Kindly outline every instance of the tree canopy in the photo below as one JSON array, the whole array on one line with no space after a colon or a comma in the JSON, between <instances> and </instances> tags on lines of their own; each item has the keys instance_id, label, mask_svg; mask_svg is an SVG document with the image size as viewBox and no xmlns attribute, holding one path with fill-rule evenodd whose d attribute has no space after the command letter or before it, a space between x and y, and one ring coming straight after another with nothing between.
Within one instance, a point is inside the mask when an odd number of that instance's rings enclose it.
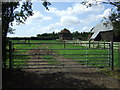
<instances>
[{"instance_id":1,"label":"tree canopy","mask_svg":"<svg viewBox=\"0 0 120 90\"><path fill-rule=\"evenodd\" d=\"M6 59L5 60L6 54L6 47L7 41L6 43L7 37L6 39L7 35L8 32L13 33L12 31L15 30L11 28L10 25L13 25L13 21L16 21L19 26L20 23L24 23L27 19L27 17L32 16L34 14L32 8L32 4L31 0L26 0L26 2L23 2L21 6L20 3L21 0L18 2L2 2L2 46L3 44L2 51L3 59L4 63L4 67L5 67L5 63ZM43 0L43 6L48 10L49 10L48 7L48 6L52 4L50 3L45 0ZM18 11L14 11L18 8L20 8L20 10Z\"/></svg>"},{"instance_id":2,"label":"tree canopy","mask_svg":"<svg viewBox=\"0 0 120 90\"><path fill-rule=\"evenodd\" d=\"M113 0L108 0L104 2L105 1L100 2L96 0L94 0L94 3L91 3L91 2L87 0L87 1L82 2L83 5L87 5L85 6L88 7L88 8L94 6L94 5L103 4L109 4L114 6L115 7L117 8L115 9L112 8L111 11L112 12L110 16L108 18L104 17L103 18L102 22L106 23L107 24L109 22L111 22L113 27L114 27L114 31L113 35L114 35L119 38L120 34L120 1L117 1L117 2Z\"/></svg>"},{"instance_id":3,"label":"tree canopy","mask_svg":"<svg viewBox=\"0 0 120 90\"><path fill-rule=\"evenodd\" d=\"M9 30L8 29L11 23L12 26L12 22L15 21L16 21L19 26L20 23L24 23L27 19L27 17L32 16L34 14L32 8L32 2L31 4L30 0L26 0L28 1L22 3L22 5L20 5L20 2L2 2L2 33L3 33L2 37L5 39L8 31L12 32ZM48 10L49 10L48 7L50 4L51 6L51 3L46 1L47 0L43 0L43 3L42 3L44 7ZM20 10L18 11L14 11L18 8L20 8Z\"/></svg>"}]
</instances>

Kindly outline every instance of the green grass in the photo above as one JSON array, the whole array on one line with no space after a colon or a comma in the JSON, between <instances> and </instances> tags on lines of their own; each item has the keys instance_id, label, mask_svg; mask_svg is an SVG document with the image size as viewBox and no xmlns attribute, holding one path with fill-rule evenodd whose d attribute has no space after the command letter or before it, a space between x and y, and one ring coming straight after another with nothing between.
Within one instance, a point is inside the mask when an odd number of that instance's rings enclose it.
<instances>
[{"instance_id":1,"label":"green grass","mask_svg":"<svg viewBox=\"0 0 120 90\"><path fill-rule=\"evenodd\" d=\"M96 58L99 57L108 57L108 55L102 55L104 54L108 54L109 52L109 50L104 50L96 49L86 50L88 49L84 50L81 50L86 48L88 47L78 45L70 44L66 44L64 47L64 44L45 44L47 45L42 44L36 45L38 44L16 44L15 43L14 48L19 49L37 49L35 48L44 49L64 49L62 50L51 50L57 54L102 54L100 55L60 55L63 56L65 58L73 58L75 59L69 59L71 60L75 60L79 63L84 63L90 66L106 66L102 64L104 63L108 63L108 61L104 61L104 59L104 58ZM30 40L30 43L60 43L63 41L51 40ZM49 62L48 63L52 64L59 63L54 57L55 56L49 55L45 55L41 57L46 58L52 58L50 59L45 59ZM120 67L118 63L118 53L119 52L115 51L114 52L115 57L114 55L115 60L114 63L115 67ZM32 56L18 56L14 58L22 58L24 59L14 59L14 61L19 61L19 60L23 61L27 60L25 58L28 58ZM29 52L26 50L22 50L20 51L16 51L16 53L13 53L17 55L18 54L26 54ZM21 40L15 40L11 42L18 43L22 43L25 41ZM16 63L19 67L19 64L26 64L26 62L22 62L20 63ZM75 49L80 49L78 50L65 50L68 49L72 49L70 48ZM81 57L79 58L74 58L75 57ZM100 64L95 64L97 63L102 63ZM107 59L105 59L105 60L109 60Z\"/></svg>"},{"instance_id":2,"label":"green grass","mask_svg":"<svg viewBox=\"0 0 120 90\"><path fill-rule=\"evenodd\" d=\"M119 56L120 58L120 54L118 50L114 50L114 65L116 68L120 68L120 61L118 60L120 60Z\"/></svg>"},{"instance_id":3,"label":"green grass","mask_svg":"<svg viewBox=\"0 0 120 90\"><path fill-rule=\"evenodd\" d=\"M85 63L89 65L89 66L93 65L91 66L95 65L93 66L99 66L103 65L103 63L103 62L106 63L109 61L103 61L103 59L104 58L95 58L98 57L109 57L107 55L103 55L101 54L106 54L109 52L106 50L97 50L99 49L92 50L88 50L87 51L86 47L82 47L78 45L70 44L66 45L66 46L65 50L58 50L55 51L59 54L97 54L97 53L102 55L88 55L90 56L86 55L62 55L66 58L72 58L72 60L76 60L80 63ZM49 48L64 49L64 45L49 45ZM66 50L67 49L72 49L70 48L75 49L80 49L78 50ZM102 64L99 64L99 65L95 63L102 63ZM86 49L86 50L82 50L82 49ZM77 57L76 59L74 58ZM94 61L93 59L94 57ZM100 61L101 59L102 61Z\"/></svg>"},{"instance_id":4,"label":"green grass","mask_svg":"<svg viewBox=\"0 0 120 90\"><path fill-rule=\"evenodd\" d=\"M14 68L22 67L28 63L24 61L28 60L26 59L29 58L33 57L31 56L15 56L16 55L21 55L28 54L28 50L16 50L14 53L13 57L14 55L14 59L13 61L14 65ZM47 48L46 45L42 44L14 44L14 48L17 49L37 49L40 48L38 49L42 48L40 49L44 48L43 49ZM45 55L41 57L46 58L46 60L47 60L49 64L56 64L59 62L55 61L57 60L52 57L54 56L49 55ZM31 40L30 43L52 43L50 42L54 43L53 42L55 43L57 41L52 41L46 40L45 41L41 40L43 41L39 40L41 41L35 40ZM24 43L24 41L22 40L14 40L11 42L16 43ZM47 59L47 58L51 58L52 59Z\"/></svg>"}]
</instances>

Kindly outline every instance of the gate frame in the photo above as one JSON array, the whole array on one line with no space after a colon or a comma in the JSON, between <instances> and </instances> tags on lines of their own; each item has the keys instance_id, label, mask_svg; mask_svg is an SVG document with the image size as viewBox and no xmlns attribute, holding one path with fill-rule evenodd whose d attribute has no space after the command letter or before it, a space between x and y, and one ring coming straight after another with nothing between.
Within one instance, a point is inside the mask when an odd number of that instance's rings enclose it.
<instances>
[{"instance_id":1,"label":"gate frame","mask_svg":"<svg viewBox=\"0 0 120 90\"><path fill-rule=\"evenodd\" d=\"M109 44L109 48L110 52L109 50L110 56L110 58L109 56L111 70L114 70L114 53L113 49L114 51L113 46L113 42L112 40ZM9 41L9 69L12 70L13 69L13 65L12 67L13 63L12 56L13 52L13 48L14 44L13 46L14 42L13 44L12 41ZM66 44L65 46L66 42L64 40L63 44L65 49ZM88 44L89 44L89 43L88 42ZM94 42L94 44L95 44L95 43Z\"/></svg>"},{"instance_id":2,"label":"gate frame","mask_svg":"<svg viewBox=\"0 0 120 90\"><path fill-rule=\"evenodd\" d=\"M110 49L111 61L111 70L114 70L114 52L113 45L113 41L111 41L110 44Z\"/></svg>"},{"instance_id":3,"label":"gate frame","mask_svg":"<svg viewBox=\"0 0 120 90\"><path fill-rule=\"evenodd\" d=\"M13 45L12 41L9 41L9 69L12 70L12 63L13 59L12 61L12 57L13 47L12 49Z\"/></svg>"}]
</instances>

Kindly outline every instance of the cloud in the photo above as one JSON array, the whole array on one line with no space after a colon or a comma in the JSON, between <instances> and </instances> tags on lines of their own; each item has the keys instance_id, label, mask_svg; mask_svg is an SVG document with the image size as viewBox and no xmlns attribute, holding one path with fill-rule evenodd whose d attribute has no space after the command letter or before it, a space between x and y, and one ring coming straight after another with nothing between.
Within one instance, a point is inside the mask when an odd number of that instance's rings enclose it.
<instances>
[{"instance_id":1,"label":"cloud","mask_svg":"<svg viewBox=\"0 0 120 90\"><path fill-rule=\"evenodd\" d=\"M81 23L83 23L87 24L93 22L94 20L96 21L100 19L95 20L94 18L95 17L97 18L94 14L94 17L93 16L89 16L88 12L93 12L91 13L95 12L93 13L100 12L102 10L104 10L104 6L100 4L101 5L97 5L92 7L87 8L86 6L81 4L82 3L74 3L76 4L72 5L72 7L68 7L67 9L63 10L58 10L58 9L54 7L50 7L48 12L46 9L45 11L49 13L53 13L58 16L60 17L60 22L59 23L64 26L67 25L77 25ZM82 19L78 18L78 15L84 15L86 12L87 14L86 18L87 17L84 21L83 18Z\"/></svg>"},{"instance_id":2,"label":"cloud","mask_svg":"<svg viewBox=\"0 0 120 90\"><path fill-rule=\"evenodd\" d=\"M25 25L32 25L30 24L35 25L37 25L35 24L43 21L52 20L52 17L43 15L40 11L35 11L34 9L33 14L34 12L33 16L28 17L26 21L25 21ZM13 26L16 26L17 22L16 24L16 21L13 21ZM24 24L20 24L19 26L23 26ZM34 23L33 24L33 22L34 22Z\"/></svg>"},{"instance_id":3,"label":"cloud","mask_svg":"<svg viewBox=\"0 0 120 90\"><path fill-rule=\"evenodd\" d=\"M45 33L52 33L54 31L55 32L59 32L60 31L57 27L61 26L61 24L59 23L53 23L55 24L50 24L50 25L39 28L36 29L38 29L37 32L38 30L40 34Z\"/></svg>"},{"instance_id":4,"label":"cloud","mask_svg":"<svg viewBox=\"0 0 120 90\"><path fill-rule=\"evenodd\" d=\"M51 7L50 7L49 11L45 10L45 11L50 13L51 12L57 15L58 16L65 16L70 15L68 16L75 15L76 15L87 12L97 12L95 11L99 12L100 10L104 10L104 6L100 4L101 5L97 5L92 7L87 8L86 6L79 3L78 3L76 4L75 4L71 7L69 7L65 10L58 10L57 8Z\"/></svg>"},{"instance_id":5,"label":"cloud","mask_svg":"<svg viewBox=\"0 0 120 90\"><path fill-rule=\"evenodd\" d=\"M80 24L80 22L79 18L78 18L75 16L64 16L62 17L61 17L60 21L61 25L64 25L62 26L67 25L73 25Z\"/></svg>"},{"instance_id":6,"label":"cloud","mask_svg":"<svg viewBox=\"0 0 120 90\"><path fill-rule=\"evenodd\" d=\"M88 15L85 19L80 20L83 25L87 25L97 21L101 19L95 14L90 14L92 15Z\"/></svg>"},{"instance_id":7,"label":"cloud","mask_svg":"<svg viewBox=\"0 0 120 90\"><path fill-rule=\"evenodd\" d=\"M107 8L109 9L103 10L105 11L101 14L92 14L87 16L86 19L81 20L81 23L86 24L84 25L89 24L90 24L97 21L102 20L104 16L105 17L108 18L111 14L111 9Z\"/></svg>"},{"instance_id":8,"label":"cloud","mask_svg":"<svg viewBox=\"0 0 120 90\"><path fill-rule=\"evenodd\" d=\"M44 16L44 15L39 12L41 11L33 11L34 15L29 17L29 19L30 19L43 20L51 20L52 18L48 16Z\"/></svg>"},{"instance_id":9,"label":"cloud","mask_svg":"<svg viewBox=\"0 0 120 90\"><path fill-rule=\"evenodd\" d=\"M88 27L86 26L82 28L81 31L82 32L86 32L91 30L92 28L93 27Z\"/></svg>"},{"instance_id":10,"label":"cloud","mask_svg":"<svg viewBox=\"0 0 120 90\"><path fill-rule=\"evenodd\" d=\"M110 8L106 9L103 13L104 14L97 15L98 18L104 18L102 17L108 18L111 14L111 9Z\"/></svg>"},{"instance_id":11,"label":"cloud","mask_svg":"<svg viewBox=\"0 0 120 90\"><path fill-rule=\"evenodd\" d=\"M57 23L54 23L54 24L49 24L50 25L42 26L43 25L37 24L37 25L33 25L33 24L32 25L31 24L27 26L27 28L25 28L26 26L25 24L23 24L19 26L17 25L17 26L15 26L17 30L15 31L15 34L10 34L8 33L8 35L7 36L9 36L9 37L30 37L30 36L36 36L37 34L42 34L42 33L52 33L54 31L54 32L60 32L60 29L57 28L60 26L60 23L57 22ZM20 27L22 27L22 29ZM33 26L31 27L31 26ZM30 25L31 25L31 26Z\"/></svg>"}]
</instances>

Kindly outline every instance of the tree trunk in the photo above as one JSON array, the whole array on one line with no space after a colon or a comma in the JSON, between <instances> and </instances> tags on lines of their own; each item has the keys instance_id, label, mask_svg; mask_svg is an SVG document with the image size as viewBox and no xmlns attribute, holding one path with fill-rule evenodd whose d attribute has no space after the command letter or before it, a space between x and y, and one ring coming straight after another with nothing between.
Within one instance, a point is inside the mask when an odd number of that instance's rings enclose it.
<instances>
[{"instance_id":1,"label":"tree trunk","mask_svg":"<svg viewBox=\"0 0 120 90\"><path fill-rule=\"evenodd\" d=\"M3 64L3 68L6 68L6 64L7 56L7 48L6 50L7 44L7 33L9 25L10 24L5 24L3 20L2 23L3 21L2 28L2 56Z\"/></svg>"}]
</instances>

